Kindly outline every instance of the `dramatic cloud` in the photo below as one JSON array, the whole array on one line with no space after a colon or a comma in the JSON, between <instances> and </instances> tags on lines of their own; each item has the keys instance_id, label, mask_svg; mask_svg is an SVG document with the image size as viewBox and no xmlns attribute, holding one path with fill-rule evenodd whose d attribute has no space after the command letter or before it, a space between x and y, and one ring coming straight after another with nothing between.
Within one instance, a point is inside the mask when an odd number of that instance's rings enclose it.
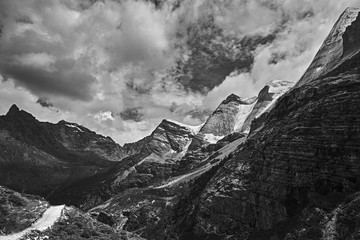
<instances>
[{"instance_id":1,"label":"dramatic cloud","mask_svg":"<svg viewBox=\"0 0 360 240\"><path fill-rule=\"evenodd\" d=\"M200 124L210 112L228 95L233 92L243 97L252 97L269 81L276 79L295 81L299 79L337 18L347 6L360 6L357 0L321 0L317 1L277 0L178 0L158 1L124 0L61 0L57 1L41 0L0 0L0 114L5 113L14 102L40 119L54 122L64 119L82 124L105 135L109 135L120 143L134 141L150 133L162 118L170 118L190 124Z\"/></svg>"}]
</instances>

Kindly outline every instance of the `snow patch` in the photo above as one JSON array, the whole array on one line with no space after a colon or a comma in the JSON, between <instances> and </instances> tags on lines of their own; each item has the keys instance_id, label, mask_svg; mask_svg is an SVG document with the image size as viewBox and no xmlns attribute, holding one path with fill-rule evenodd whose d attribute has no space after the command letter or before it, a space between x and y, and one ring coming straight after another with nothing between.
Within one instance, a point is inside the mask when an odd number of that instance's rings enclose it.
<instances>
[{"instance_id":1,"label":"snow patch","mask_svg":"<svg viewBox=\"0 0 360 240\"><path fill-rule=\"evenodd\" d=\"M149 158L148 157L152 156L150 155L147 157L146 157L136 164L128 169L127 169L122 173L117 175L117 178L114 180L113 185L115 185L119 183L123 180L127 178L130 173L131 175L131 173L136 171L135 167L142 164L143 162L148 161L149 161Z\"/></svg>"},{"instance_id":2,"label":"snow patch","mask_svg":"<svg viewBox=\"0 0 360 240\"><path fill-rule=\"evenodd\" d=\"M167 162L162 158L157 155L158 154L153 153L152 152L149 156L145 157L142 161L135 165L140 165L142 163L146 162L157 163L164 164ZM170 154L172 153L170 150ZM175 151L172 152L176 153Z\"/></svg>"},{"instance_id":3,"label":"snow patch","mask_svg":"<svg viewBox=\"0 0 360 240\"><path fill-rule=\"evenodd\" d=\"M234 131L236 131L242 128L243 125L248 116L250 115L256 103L256 101L253 101L253 103L248 105L239 105L239 110L237 114L234 127Z\"/></svg>"},{"instance_id":4,"label":"snow patch","mask_svg":"<svg viewBox=\"0 0 360 240\"><path fill-rule=\"evenodd\" d=\"M322 67L318 67L314 70L317 72L319 72L324 68Z\"/></svg>"},{"instance_id":5,"label":"snow patch","mask_svg":"<svg viewBox=\"0 0 360 240\"><path fill-rule=\"evenodd\" d=\"M81 132L84 132L82 129L77 126L78 125L66 123L65 125L68 127L74 128Z\"/></svg>"},{"instance_id":6,"label":"snow patch","mask_svg":"<svg viewBox=\"0 0 360 240\"><path fill-rule=\"evenodd\" d=\"M279 80L275 80L268 83L267 86L269 86L269 93L273 93L273 100L261 111L254 117L257 118L259 117L266 112L269 112L274 106L277 100L290 89L293 85L293 83L291 82Z\"/></svg>"},{"instance_id":7,"label":"snow patch","mask_svg":"<svg viewBox=\"0 0 360 240\"><path fill-rule=\"evenodd\" d=\"M201 128L204 124L205 123L195 126L193 126L178 122L174 120L166 119L165 119L166 121L171 122L175 124L188 129L195 135L199 132Z\"/></svg>"},{"instance_id":8,"label":"snow patch","mask_svg":"<svg viewBox=\"0 0 360 240\"><path fill-rule=\"evenodd\" d=\"M172 179L172 180L165 184L160 186L154 187L154 189L159 189L168 187L173 186L180 183L187 182L199 176L210 169L214 165L208 164L203 167L195 171Z\"/></svg>"},{"instance_id":9,"label":"snow patch","mask_svg":"<svg viewBox=\"0 0 360 240\"><path fill-rule=\"evenodd\" d=\"M113 199L114 198L111 198L105 202L104 203L93 208L88 211L91 212L92 212L92 211L104 209L110 206L110 204Z\"/></svg>"},{"instance_id":10,"label":"snow patch","mask_svg":"<svg viewBox=\"0 0 360 240\"><path fill-rule=\"evenodd\" d=\"M204 140L212 144L216 144L215 143L225 137L223 136L217 136L210 133L208 134L204 134Z\"/></svg>"}]
</instances>

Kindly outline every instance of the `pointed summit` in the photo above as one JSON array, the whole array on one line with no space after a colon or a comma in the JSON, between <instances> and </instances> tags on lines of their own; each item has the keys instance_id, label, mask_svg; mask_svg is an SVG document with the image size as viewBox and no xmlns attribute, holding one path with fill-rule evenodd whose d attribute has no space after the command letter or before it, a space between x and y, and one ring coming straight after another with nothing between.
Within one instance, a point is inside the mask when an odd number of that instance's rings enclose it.
<instances>
[{"instance_id":1,"label":"pointed summit","mask_svg":"<svg viewBox=\"0 0 360 240\"><path fill-rule=\"evenodd\" d=\"M235 94L231 93L233 94L231 94L221 103L225 104L232 101L240 101L241 99L240 97Z\"/></svg>"},{"instance_id":2,"label":"pointed summit","mask_svg":"<svg viewBox=\"0 0 360 240\"><path fill-rule=\"evenodd\" d=\"M6 115L4 116L8 117L20 119L25 119L29 120L31 119L35 119L35 117L31 114L23 110L20 110L18 106L15 104L13 104L10 108Z\"/></svg>"},{"instance_id":3,"label":"pointed summit","mask_svg":"<svg viewBox=\"0 0 360 240\"><path fill-rule=\"evenodd\" d=\"M347 8L339 18L327 37L308 68L295 87L298 87L317 79L337 69L341 66L346 67L350 66L351 60L356 61L354 56L360 53L360 29L359 31L360 24L360 9L354 8Z\"/></svg>"},{"instance_id":4,"label":"pointed summit","mask_svg":"<svg viewBox=\"0 0 360 240\"><path fill-rule=\"evenodd\" d=\"M17 114L21 111L20 110L16 104L13 104L10 108L6 115L6 116L10 116L16 114Z\"/></svg>"},{"instance_id":5,"label":"pointed summit","mask_svg":"<svg viewBox=\"0 0 360 240\"><path fill-rule=\"evenodd\" d=\"M239 104L244 104L246 105L254 103L256 101L256 97L250 98L242 98L237 95L233 93L231 94L223 101L222 101L221 105L223 104L227 104L231 102L235 102Z\"/></svg>"}]
</instances>

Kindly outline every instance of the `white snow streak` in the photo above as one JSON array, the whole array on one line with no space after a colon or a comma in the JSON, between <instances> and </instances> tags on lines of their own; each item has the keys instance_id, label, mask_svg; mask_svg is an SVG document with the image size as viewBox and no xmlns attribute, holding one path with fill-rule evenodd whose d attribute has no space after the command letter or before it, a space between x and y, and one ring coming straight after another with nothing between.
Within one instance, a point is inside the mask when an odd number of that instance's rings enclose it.
<instances>
[{"instance_id":1,"label":"white snow streak","mask_svg":"<svg viewBox=\"0 0 360 240\"><path fill-rule=\"evenodd\" d=\"M204 125L204 123L200 125L194 126L187 125L183 123L178 122L174 120L166 119L168 121L178 125L185 128L189 129L194 135L198 133L203 125Z\"/></svg>"},{"instance_id":2,"label":"white snow streak","mask_svg":"<svg viewBox=\"0 0 360 240\"><path fill-rule=\"evenodd\" d=\"M218 141L222 139L225 136L217 136L210 133L208 134L204 134L204 140L212 144L214 144Z\"/></svg>"},{"instance_id":3,"label":"white snow streak","mask_svg":"<svg viewBox=\"0 0 360 240\"><path fill-rule=\"evenodd\" d=\"M66 126L77 129L78 131L83 132L83 130L78 127L79 126L72 124L67 124L69 123L65 124Z\"/></svg>"},{"instance_id":4,"label":"white snow streak","mask_svg":"<svg viewBox=\"0 0 360 240\"><path fill-rule=\"evenodd\" d=\"M176 184L182 183L183 182L187 182L199 176L210 169L213 165L209 164L195 171L188 174L183 175L175 178L173 179L169 182L163 185L155 187L153 188L158 189L173 186Z\"/></svg>"}]
</instances>

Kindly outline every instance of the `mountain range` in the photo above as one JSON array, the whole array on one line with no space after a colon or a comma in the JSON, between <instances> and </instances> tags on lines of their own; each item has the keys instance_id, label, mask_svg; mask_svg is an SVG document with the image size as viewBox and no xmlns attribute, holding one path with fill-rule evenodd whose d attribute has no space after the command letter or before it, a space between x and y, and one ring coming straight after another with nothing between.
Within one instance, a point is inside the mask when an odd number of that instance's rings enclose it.
<instances>
[{"instance_id":1,"label":"mountain range","mask_svg":"<svg viewBox=\"0 0 360 240\"><path fill-rule=\"evenodd\" d=\"M200 126L191 126L167 119L163 120L150 135L138 141L121 146L110 138L102 136L80 125L63 121L56 123L41 122L29 113L13 105L6 115L0 117L0 186L0 239L54 239L258 239L284 240L303 239L360 239L360 183L360 109L360 24L359 9L348 8L340 17L301 79L296 83L278 80L271 81L254 97L245 99L234 94L229 95ZM44 229L43 216L53 216L50 228Z\"/></svg>"}]
</instances>

